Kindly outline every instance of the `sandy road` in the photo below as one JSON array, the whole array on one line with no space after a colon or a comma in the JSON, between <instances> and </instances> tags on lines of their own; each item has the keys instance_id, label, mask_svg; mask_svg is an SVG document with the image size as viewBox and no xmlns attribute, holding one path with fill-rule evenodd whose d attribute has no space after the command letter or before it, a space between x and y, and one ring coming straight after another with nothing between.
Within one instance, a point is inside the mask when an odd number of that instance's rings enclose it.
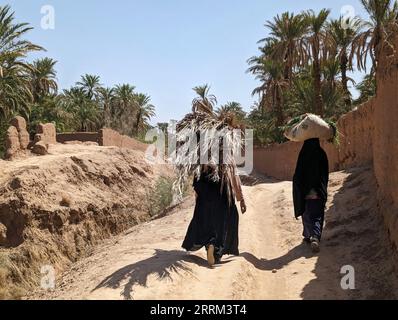
<instances>
[{"instance_id":1,"label":"sandy road","mask_svg":"<svg viewBox=\"0 0 398 320\"><path fill-rule=\"evenodd\" d=\"M332 175L331 190L324 243L320 255L313 255L308 246L301 242L301 222L294 219L292 214L291 183L268 181L244 188L248 212L240 217L240 257L225 257L222 264L208 268L204 251L189 254L179 249L193 212L192 201L170 215L136 227L96 248L90 256L79 261L57 279L57 288L52 292L39 293L33 298L46 299L309 299L352 298L394 298L397 290L394 266L381 223L378 217L374 217L373 204L368 197L361 197L365 192L358 181L370 179L367 170L348 173L336 173ZM356 290L346 291L340 287L341 276L340 271L343 265L354 265L356 272ZM345 207L347 212L341 214L341 206ZM362 253L365 245L368 253Z\"/></svg>"}]
</instances>

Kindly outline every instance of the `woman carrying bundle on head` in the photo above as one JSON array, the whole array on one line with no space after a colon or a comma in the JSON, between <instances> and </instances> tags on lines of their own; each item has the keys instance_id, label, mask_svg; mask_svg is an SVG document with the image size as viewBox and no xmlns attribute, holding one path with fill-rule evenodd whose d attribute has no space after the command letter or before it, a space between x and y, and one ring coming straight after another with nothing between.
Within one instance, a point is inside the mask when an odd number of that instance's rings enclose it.
<instances>
[{"instance_id":1,"label":"woman carrying bundle on head","mask_svg":"<svg viewBox=\"0 0 398 320\"><path fill-rule=\"evenodd\" d=\"M195 192L196 200L193 218L188 228L182 247L188 251L196 251L204 247L207 251L207 259L210 267L219 262L222 256L227 254L239 255L238 245L239 241L238 233L239 217L235 201L239 201L242 213L246 213L246 206L242 192L241 183L235 162L235 155L240 151L241 137L234 133L235 126L233 117L215 115L212 109L204 99L195 99L193 103L193 112L185 116L177 125L176 131L177 147L178 152L175 161L175 165L177 172L177 179L174 185L177 194L181 194L184 185L189 177L194 176L193 188ZM196 138L196 143L191 143L186 141L187 136ZM206 155L209 161L191 160ZM224 149L229 151L224 153Z\"/></svg>"},{"instance_id":2,"label":"woman carrying bundle on head","mask_svg":"<svg viewBox=\"0 0 398 320\"><path fill-rule=\"evenodd\" d=\"M196 251L204 247L207 249L207 259L210 266L220 262L222 256L226 254L235 255L239 255L238 245L239 241L238 235L239 219L238 211L235 203L235 199L240 202L241 210L243 214L246 212L246 205L243 196L239 176L236 174L234 166L226 166L224 171L220 172L218 181L215 181L214 174L215 167L210 165L202 165L199 177L194 178L193 188L195 189L196 201L193 219L190 224L184 241L182 247L188 251Z\"/></svg>"},{"instance_id":3,"label":"woman carrying bundle on head","mask_svg":"<svg viewBox=\"0 0 398 320\"><path fill-rule=\"evenodd\" d=\"M227 254L234 255L239 255L239 239L238 235L239 221L239 216L235 201L239 201L242 213L246 213L246 206L242 192L241 183L235 162L235 157L241 150L241 136L234 133L234 129L239 128L234 115L229 113L218 115L212 111L216 100L215 96L208 94L208 85L194 88L199 97L193 100L192 113L187 114L177 125L176 132L177 149L182 152L178 152L175 161L175 167L177 171L177 179L174 185L176 192L181 195L183 187L189 177L194 176L193 188L195 192L196 200L193 218L188 228L182 247L188 251L196 251L204 247L207 251L207 259L210 266L220 262L222 256ZM193 160L198 156L202 158L207 156L204 162ZM187 142L187 137L196 138L194 143Z\"/></svg>"},{"instance_id":4,"label":"woman carrying bundle on head","mask_svg":"<svg viewBox=\"0 0 398 320\"><path fill-rule=\"evenodd\" d=\"M305 141L299 155L295 172L293 179L293 197L295 214L296 218L302 217L304 241L310 244L313 252L319 252L324 222L325 207L328 195L327 191L329 176L329 168L327 155L320 145L320 139L331 140L337 135L336 129L317 116L310 114L300 117L300 121L286 131L285 136L290 140L299 142Z\"/></svg>"},{"instance_id":5,"label":"woman carrying bundle on head","mask_svg":"<svg viewBox=\"0 0 398 320\"><path fill-rule=\"evenodd\" d=\"M296 218L302 215L304 241L311 244L311 247L314 252L319 252L319 246L322 234L324 222L325 205L327 200L327 191L329 172L327 155L320 145L319 138L313 138L305 141L298 158L297 165L293 180L293 191L294 205Z\"/></svg>"}]
</instances>

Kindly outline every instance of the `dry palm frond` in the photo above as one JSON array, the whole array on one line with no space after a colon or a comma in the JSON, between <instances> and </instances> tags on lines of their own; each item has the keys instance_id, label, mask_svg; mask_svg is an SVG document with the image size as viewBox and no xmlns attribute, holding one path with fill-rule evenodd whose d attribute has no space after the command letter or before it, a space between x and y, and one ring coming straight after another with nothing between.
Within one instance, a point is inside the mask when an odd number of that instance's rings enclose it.
<instances>
[{"instance_id":1,"label":"dry palm frond","mask_svg":"<svg viewBox=\"0 0 398 320\"><path fill-rule=\"evenodd\" d=\"M174 162L177 173L177 178L173 187L174 193L177 201L181 199L186 182L192 176L199 180L202 171L205 164L212 168L210 176L213 181L221 181L222 188L226 188L230 201L232 201L233 193L229 179L235 166L234 157L240 152L242 144L242 139L241 135L234 131L235 127L231 123L230 118L226 117L222 119L216 117L215 113L206 111L199 111L187 114L177 125L176 132L177 150Z\"/></svg>"}]
</instances>

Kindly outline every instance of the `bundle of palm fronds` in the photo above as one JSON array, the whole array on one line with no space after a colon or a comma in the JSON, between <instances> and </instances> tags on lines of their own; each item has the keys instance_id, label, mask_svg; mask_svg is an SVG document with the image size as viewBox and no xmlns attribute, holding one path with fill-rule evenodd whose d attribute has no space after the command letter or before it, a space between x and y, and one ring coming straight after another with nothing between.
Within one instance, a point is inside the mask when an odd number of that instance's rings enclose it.
<instances>
[{"instance_id":1,"label":"bundle of palm fronds","mask_svg":"<svg viewBox=\"0 0 398 320\"><path fill-rule=\"evenodd\" d=\"M177 124L176 133L177 148L174 162L177 173L177 177L173 189L178 200L181 199L187 180L192 177L199 179L204 166L211 168L210 172L210 176L213 181L221 181L221 186L226 189L230 199L232 199L231 181L229 181L232 172L235 167L234 157L240 152L242 144L242 135L233 130L238 128L233 123L232 119L228 117L219 118L210 110L195 110L187 115Z\"/></svg>"}]
</instances>

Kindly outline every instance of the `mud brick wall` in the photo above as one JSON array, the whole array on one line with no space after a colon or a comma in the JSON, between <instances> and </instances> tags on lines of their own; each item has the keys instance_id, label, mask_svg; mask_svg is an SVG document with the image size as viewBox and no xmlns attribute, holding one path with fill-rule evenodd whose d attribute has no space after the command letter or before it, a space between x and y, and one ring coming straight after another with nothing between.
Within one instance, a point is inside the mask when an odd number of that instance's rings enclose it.
<instances>
[{"instance_id":1,"label":"mud brick wall","mask_svg":"<svg viewBox=\"0 0 398 320\"><path fill-rule=\"evenodd\" d=\"M69 133L57 134L56 138L58 143L63 143L76 141L83 142L94 142L99 143L99 134L96 132L79 132L75 133Z\"/></svg>"}]
</instances>

